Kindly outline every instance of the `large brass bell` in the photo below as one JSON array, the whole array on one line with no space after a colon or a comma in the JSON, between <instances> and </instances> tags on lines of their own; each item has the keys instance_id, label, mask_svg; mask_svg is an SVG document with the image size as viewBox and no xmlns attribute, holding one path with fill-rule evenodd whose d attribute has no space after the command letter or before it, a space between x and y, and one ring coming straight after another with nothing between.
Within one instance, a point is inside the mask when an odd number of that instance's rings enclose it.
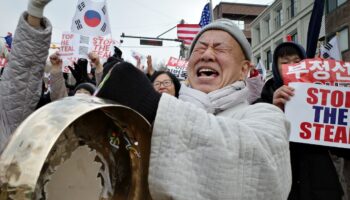
<instances>
[{"instance_id":1,"label":"large brass bell","mask_svg":"<svg viewBox=\"0 0 350 200\"><path fill-rule=\"evenodd\" d=\"M68 97L41 108L28 117L16 130L0 158L0 199L47 199L51 200L60 199L68 200L85 199L118 199L145 200L150 199L147 179L149 162L151 133L151 125L139 114L130 108L94 97L79 96L81 97Z\"/></svg>"}]
</instances>

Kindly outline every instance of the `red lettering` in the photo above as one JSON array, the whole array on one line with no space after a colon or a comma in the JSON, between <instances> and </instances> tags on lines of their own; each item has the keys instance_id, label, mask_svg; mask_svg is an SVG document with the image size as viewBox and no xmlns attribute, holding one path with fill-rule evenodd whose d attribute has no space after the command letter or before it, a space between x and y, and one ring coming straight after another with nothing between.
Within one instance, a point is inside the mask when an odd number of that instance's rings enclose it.
<instances>
[{"instance_id":1,"label":"red lettering","mask_svg":"<svg viewBox=\"0 0 350 200\"><path fill-rule=\"evenodd\" d=\"M75 36L72 34L63 34L62 37L63 40L68 40L73 38Z\"/></svg>"},{"instance_id":2,"label":"red lettering","mask_svg":"<svg viewBox=\"0 0 350 200\"><path fill-rule=\"evenodd\" d=\"M334 142L339 143L341 142L342 143L346 144L347 142L347 138L346 127L344 126L338 126L336 130L335 136L334 138Z\"/></svg>"},{"instance_id":3,"label":"red lettering","mask_svg":"<svg viewBox=\"0 0 350 200\"><path fill-rule=\"evenodd\" d=\"M347 90L345 97L346 95L345 102L345 106L346 108L350 108L350 92L348 91Z\"/></svg>"},{"instance_id":4,"label":"red lettering","mask_svg":"<svg viewBox=\"0 0 350 200\"><path fill-rule=\"evenodd\" d=\"M324 141L329 142L333 142L333 137L332 139L333 131L334 126L332 125L325 125Z\"/></svg>"},{"instance_id":5,"label":"red lettering","mask_svg":"<svg viewBox=\"0 0 350 200\"><path fill-rule=\"evenodd\" d=\"M74 48L71 46L61 46L60 49L62 52L67 52L74 51Z\"/></svg>"},{"instance_id":6,"label":"red lettering","mask_svg":"<svg viewBox=\"0 0 350 200\"><path fill-rule=\"evenodd\" d=\"M343 92L339 91L340 90L336 90L332 92L331 97L331 105L335 107L341 107L343 104L344 100L344 96Z\"/></svg>"},{"instance_id":7,"label":"red lettering","mask_svg":"<svg viewBox=\"0 0 350 200\"><path fill-rule=\"evenodd\" d=\"M320 124L314 123L313 125L315 128L315 140L320 140L321 129L325 126L322 124Z\"/></svg>"},{"instance_id":8,"label":"red lettering","mask_svg":"<svg viewBox=\"0 0 350 200\"><path fill-rule=\"evenodd\" d=\"M310 104L317 104L318 100L318 97L314 94L318 92L317 88L309 88L307 91L307 93L309 97L307 98L307 102Z\"/></svg>"},{"instance_id":9,"label":"red lettering","mask_svg":"<svg viewBox=\"0 0 350 200\"><path fill-rule=\"evenodd\" d=\"M69 40L62 40L61 42L61 46L65 46L69 45Z\"/></svg>"},{"instance_id":10,"label":"red lettering","mask_svg":"<svg viewBox=\"0 0 350 200\"><path fill-rule=\"evenodd\" d=\"M308 129L312 127L311 123L307 122L302 122L300 126L301 132L299 134L301 138L306 139L310 139L311 137L311 131Z\"/></svg>"},{"instance_id":11,"label":"red lettering","mask_svg":"<svg viewBox=\"0 0 350 200\"><path fill-rule=\"evenodd\" d=\"M331 90L321 89L319 90L322 95L321 100L321 105L326 106L327 105L327 101L328 95L330 92L330 91Z\"/></svg>"}]
</instances>

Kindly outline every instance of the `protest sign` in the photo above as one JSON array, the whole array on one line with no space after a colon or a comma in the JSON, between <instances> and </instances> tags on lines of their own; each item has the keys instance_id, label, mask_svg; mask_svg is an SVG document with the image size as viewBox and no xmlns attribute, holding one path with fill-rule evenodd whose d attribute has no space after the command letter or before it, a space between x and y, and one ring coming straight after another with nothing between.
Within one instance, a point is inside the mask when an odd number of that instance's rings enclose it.
<instances>
[{"instance_id":1,"label":"protest sign","mask_svg":"<svg viewBox=\"0 0 350 200\"><path fill-rule=\"evenodd\" d=\"M286 117L291 123L291 130L290 141L301 143L338 147L345 148L350 148L350 127L349 122L350 115L348 114L350 107L350 89L346 87L340 87L306 83L295 83L297 82L288 84L295 89L295 95L286 103L285 110Z\"/></svg>"},{"instance_id":2,"label":"protest sign","mask_svg":"<svg viewBox=\"0 0 350 200\"><path fill-rule=\"evenodd\" d=\"M174 57L170 57L168 62L167 65L167 70L173 74L180 80L185 80L187 77L187 69L188 61L180 59L178 59Z\"/></svg>"},{"instance_id":3,"label":"protest sign","mask_svg":"<svg viewBox=\"0 0 350 200\"><path fill-rule=\"evenodd\" d=\"M290 82L301 82L316 83L328 85L339 86L350 86L350 62L346 62L333 60L322 59L318 58L319 59L308 59L304 60L299 63L295 64L286 64L282 66L282 71L284 83L286 86Z\"/></svg>"},{"instance_id":4,"label":"protest sign","mask_svg":"<svg viewBox=\"0 0 350 200\"><path fill-rule=\"evenodd\" d=\"M89 49L89 53L90 52L96 53L99 57L101 59L107 60L112 54L113 50L114 50L114 46L116 43L113 39L109 38L101 37L92 37L92 45Z\"/></svg>"},{"instance_id":5,"label":"protest sign","mask_svg":"<svg viewBox=\"0 0 350 200\"><path fill-rule=\"evenodd\" d=\"M7 62L7 60L5 58L1 57L0 58L0 69L4 67L5 67L5 66Z\"/></svg>"},{"instance_id":6,"label":"protest sign","mask_svg":"<svg viewBox=\"0 0 350 200\"><path fill-rule=\"evenodd\" d=\"M102 63L110 57L113 53L114 47L117 43L116 41L110 38L97 36L96 37L90 36L85 36L78 34L74 33L64 32L62 35L61 45L59 53L61 58L63 62L63 71L65 72L68 70L67 66L73 66L73 62L76 62L80 58L87 58L90 52L96 53L99 57Z\"/></svg>"}]
</instances>

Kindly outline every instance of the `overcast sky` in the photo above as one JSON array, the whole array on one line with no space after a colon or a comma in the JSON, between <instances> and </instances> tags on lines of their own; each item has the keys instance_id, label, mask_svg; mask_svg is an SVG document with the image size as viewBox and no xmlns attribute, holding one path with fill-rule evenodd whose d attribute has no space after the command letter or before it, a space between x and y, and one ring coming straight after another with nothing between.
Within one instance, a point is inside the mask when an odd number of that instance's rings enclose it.
<instances>
[{"instance_id":1,"label":"overcast sky","mask_svg":"<svg viewBox=\"0 0 350 200\"><path fill-rule=\"evenodd\" d=\"M128 35L155 37L178 24L182 18L187 23L199 23L202 10L208 0L107 0L108 9L112 35L114 39L119 41L122 32ZM49 18L53 25L53 35L52 42L60 43L60 37L63 31L70 31L71 23L76 8L77 0L52 0L45 10L44 15ZM179 53L179 42L163 42L163 47L145 46L139 46L139 39L123 38L124 42L120 46L123 52L123 57L127 60L134 62L131 56L130 50L132 49L144 55L151 55L159 62L166 61L171 56L178 57ZM27 0L0 0L0 36L5 36L7 32L14 32L20 13L26 9L27 5ZM251 0L226 0L226 2L233 2L263 4L271 4L274 0L261 0L257 1ZM161 37L176 39L176 28ZM221 1L219 0L213 0L213 8Z\"/></svg>"}]
</instances>

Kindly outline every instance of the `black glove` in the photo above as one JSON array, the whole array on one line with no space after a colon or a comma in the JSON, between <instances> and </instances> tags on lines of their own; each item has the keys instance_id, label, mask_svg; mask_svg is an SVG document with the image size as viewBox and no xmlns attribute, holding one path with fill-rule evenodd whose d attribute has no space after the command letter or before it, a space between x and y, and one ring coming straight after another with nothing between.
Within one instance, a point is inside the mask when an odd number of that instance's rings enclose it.
<instances>
[{"instance_id":1,"label":"black glove","mask_svg":"<svg viewBox=\"0 0 350 200\"><path fill-rule=\"evenodd\" d=\"M72 74L76 81L76 86L80 84L81 83L88 82L93 83L93 82L89 77L87 71L87 66L88 62L87 59L81 58L79 59L78 59L77 63L74 63L74 69L70 66L68 66L68 67L72 73Z\"/></svg>"},{"instance_id":2,"label":"black glove","mask_svg":"<svg viewBox=\"0 0 350 200\"><path fill-rule=\"evenodd\" d=\"M154 121L156 114L161 94L156 92L148 78L141 71L131 64L126 62L122 62L115 65L106 80L104 80L103 84L96 96L108 99L113 100L121 104L129 107L139 112L143 116L151 123Z\"/></svg>"}]
</instances>

